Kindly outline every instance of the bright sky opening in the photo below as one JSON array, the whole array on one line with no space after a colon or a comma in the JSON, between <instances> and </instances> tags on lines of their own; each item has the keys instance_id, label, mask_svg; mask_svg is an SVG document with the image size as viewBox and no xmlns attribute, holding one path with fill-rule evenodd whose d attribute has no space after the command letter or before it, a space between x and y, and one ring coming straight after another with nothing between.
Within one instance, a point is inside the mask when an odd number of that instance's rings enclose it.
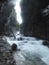
<instances>
[{"instance_id":1,"label":"bright sky opening","mask_svg":"<svg viewBox=\"0 0 49 65\"><path fill-rule=\"evenodd\" d=\"M16 6L14 8L16 12L17 16L16 15L18 23L21 24L22 24L21 12L21 9L20 4L21 0L17 0L16 2Z\"/></svg>"}]
</instances>

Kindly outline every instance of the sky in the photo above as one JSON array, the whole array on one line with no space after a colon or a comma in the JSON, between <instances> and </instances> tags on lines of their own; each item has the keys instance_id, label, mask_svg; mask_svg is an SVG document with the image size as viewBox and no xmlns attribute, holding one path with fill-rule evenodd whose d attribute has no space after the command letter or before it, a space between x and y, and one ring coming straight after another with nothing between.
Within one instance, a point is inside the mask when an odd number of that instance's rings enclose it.
<instances>
[{"instance_id":1,"label":"sky","mask_svg":"<svg viewBox=\"0 0 49 65\"><path fill-rule=\"evenodd\" d=\"M18 23L21 24L22 24L22 20L21 13L21 9L20 4L21 0L17 0L16 4L14 8L16 12L17 16L16 15Z\"/></svg>"}]
</instances>

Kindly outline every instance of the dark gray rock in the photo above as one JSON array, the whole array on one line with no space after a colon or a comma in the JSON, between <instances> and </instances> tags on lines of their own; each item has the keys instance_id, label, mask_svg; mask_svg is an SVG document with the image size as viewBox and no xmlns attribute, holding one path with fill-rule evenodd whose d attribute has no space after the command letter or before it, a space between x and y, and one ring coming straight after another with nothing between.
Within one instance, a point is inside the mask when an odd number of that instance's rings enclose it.
<instances>
[{"instance_id":1,"label":"dark gray rock","mask_svg":"<svg viewBox=\"0 0 49 65\"><path fill-rule=\"evenodd\" d=\"M49 47L49 42L48 41L44 41L43 44L45 46Z\"/></svg>"},{"instance_id":2,"label":"dark gray rock","mask_svg":"<svg viewBox=\"0 0 49 65\"><path fill-rule=\"evenodd\" d=\"M22 40L25 40L21 37L16 39L19 41Z\"/></svg>"},{"instance_id":3,"label":"dark gray rock","mask_svg":"<svg viewBox=\"0 0 49 65\"><path fill-rule=\"evenodd\" d=\"M12 48L12 51L17 51L17 46L14 42L11 48Z\"/></svg>"},{"instance_id":4,"label":"dark gray rock","mask_svg":"<svg viewBox=\"0 0 49 65\"><path fill-rule=\"evenodd\" d=\"M49 40L49 4L49 0L23 0L21 3L22 16L23 20L22 27L21 27L24 35L27 36L32 36L46 40ZM47 10L48 10L48 12L42 12L46 10ZM47 15L46 16L46 14L47 14Z\"/></svg>"}]
</instances>

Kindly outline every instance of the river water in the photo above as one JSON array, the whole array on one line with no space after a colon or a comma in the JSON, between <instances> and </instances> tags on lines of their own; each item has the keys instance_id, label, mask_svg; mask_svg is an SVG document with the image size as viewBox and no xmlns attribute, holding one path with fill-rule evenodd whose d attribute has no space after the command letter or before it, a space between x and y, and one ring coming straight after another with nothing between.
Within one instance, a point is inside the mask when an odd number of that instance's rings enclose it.
<instances>
[{"instance_id":1,"label":"river water","mask_svg":"<svg viewBox=\"0 0 49 65\"><path fill-rule=\"evenodd\" d=\"M20 35L17 35L15 41L13 37L6 37L7 42L11 45L14 43L17 44L19 50L20 48L20 51L17 51L13 53L13 56L15 60L17 65L33 65L33 61L32 63L33 59L38 58L39 58L43 61L48 65L49 65L49 48L48 47L43 45L42 42L43 44L43 40L37 40L37 38L31 37L26 37L22 36L23 40L18 40L20 37Z\"/></svg>"}]
</instances>

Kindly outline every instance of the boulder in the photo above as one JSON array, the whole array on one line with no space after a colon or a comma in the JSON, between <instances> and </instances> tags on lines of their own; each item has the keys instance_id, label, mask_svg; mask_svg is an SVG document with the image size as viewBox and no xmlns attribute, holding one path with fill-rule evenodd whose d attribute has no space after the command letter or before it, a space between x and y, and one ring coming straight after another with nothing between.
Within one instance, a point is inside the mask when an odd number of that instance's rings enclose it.
<instances>
[{"instance_id":1,"label":"boulder","mask_svg":"<svg viewBox=\"0 0 49 65\"><path fill-rule=\"evenodd\" d=\"M17 46L14 42L11 48L12 48L12 51L17 51Z\"/></svg>"}]
</instances>

